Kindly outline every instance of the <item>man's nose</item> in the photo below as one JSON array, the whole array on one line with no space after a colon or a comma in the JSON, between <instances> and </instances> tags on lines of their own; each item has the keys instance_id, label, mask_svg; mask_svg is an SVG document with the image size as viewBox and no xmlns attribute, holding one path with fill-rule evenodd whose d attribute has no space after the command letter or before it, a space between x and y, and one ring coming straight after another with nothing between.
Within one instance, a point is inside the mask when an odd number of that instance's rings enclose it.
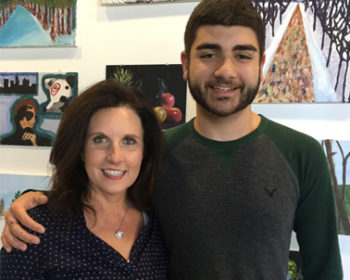
<instances>
[{"instance_id":1,"label":"man's nose","mask_svg":"<svg viewBox=\"0 0 350 280\"><path fill-rule=\"evenodd\" d=\"M229 58L223 58L218 65L218 66L214 74L215 74L216 77L220 77L226 80L231 80L236 77L237 66L236 66L232 57L227 57Z\"/></svg>"}]
</instances>

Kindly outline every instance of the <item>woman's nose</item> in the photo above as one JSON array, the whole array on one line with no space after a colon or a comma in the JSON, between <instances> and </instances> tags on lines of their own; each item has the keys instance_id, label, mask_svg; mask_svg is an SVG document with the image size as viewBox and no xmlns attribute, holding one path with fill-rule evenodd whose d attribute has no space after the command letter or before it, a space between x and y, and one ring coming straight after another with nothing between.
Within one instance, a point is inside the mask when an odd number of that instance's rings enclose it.
<instances>
[{"instance_id":1,"label":"woman's nose","mask_svg":"<svg viewBox=\"0 0 350 280\"><path fill-rule=\"evenodd\" d=\"M108 159L113 162L116 163L117 163L123 160L124 156L123 151L119 144L120 143L111 143L110 147L109 148L108 155Z\"/></svg>"}]
</instances>

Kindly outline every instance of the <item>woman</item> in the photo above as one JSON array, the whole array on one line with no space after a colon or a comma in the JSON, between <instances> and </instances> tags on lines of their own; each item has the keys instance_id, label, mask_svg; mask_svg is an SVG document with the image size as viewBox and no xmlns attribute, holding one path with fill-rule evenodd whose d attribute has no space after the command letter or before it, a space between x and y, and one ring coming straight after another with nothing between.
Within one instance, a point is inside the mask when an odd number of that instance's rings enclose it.
<instances>
[{"instance_id":1,"label":"woman","mask_svg":"<svg viewBox=\"0 0 350 280\"><path fill-rule=\"evenodd\" d=\"M50 162L53 166L52 187L49 193L49 202L47 206L40 206L33 209L29 214L46 227L46 232L40 236L41 241L40 245L29 245L27 252L15 251L9 254L1 249L1 280L12 279L166 279L167 260L164 242L157 220L150 210L150 202L152 189L157 173L160 159L161 131L157 118L145 95L133 89L124 87L113 81L101 81L78 96L64 112L50 156Z\"/></svg>"}]
</instances>

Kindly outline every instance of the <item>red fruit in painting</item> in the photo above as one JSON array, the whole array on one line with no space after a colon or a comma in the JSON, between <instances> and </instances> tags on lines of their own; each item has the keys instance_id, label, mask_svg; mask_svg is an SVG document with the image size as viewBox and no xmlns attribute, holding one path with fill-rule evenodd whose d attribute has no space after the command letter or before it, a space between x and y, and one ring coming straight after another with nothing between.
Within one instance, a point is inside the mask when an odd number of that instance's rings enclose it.
<instances>
[{"instance_id":1,"label":"red fruit in painting","mask_svg":"<svg viewBox=\"0 0 350 280\"><path fill-rule=\"evenodd\" d=\"M163 105L169 108L173 107L175 103L175 97L170 93L162 93L162 100Z\"/></svg>"},{"instance_id":2,"label":"red fruit in painting","mask_svg":"<svg viewBox=\"0 0 350 280\"><path fill-rule=\"evenodd\" d=\"M174 108L166 108L167 115L167 119L170 121L178 123L176 122L179 122L182 118L182 113L180 109L176 107L172 107Z\"/></svg>"},{"instance_id":3,"label":"red fruit in painting","mask_svg":"<svg viewBox=\"0 0 350 280\"><path fill-rule=\"evenodd\" d=\"M159 106L158 106L154 108L154 110L156 114L161 122L164 122L167 117L167 113L165 109L163 108L165 107Z\"/></svg>"}]
</instances>

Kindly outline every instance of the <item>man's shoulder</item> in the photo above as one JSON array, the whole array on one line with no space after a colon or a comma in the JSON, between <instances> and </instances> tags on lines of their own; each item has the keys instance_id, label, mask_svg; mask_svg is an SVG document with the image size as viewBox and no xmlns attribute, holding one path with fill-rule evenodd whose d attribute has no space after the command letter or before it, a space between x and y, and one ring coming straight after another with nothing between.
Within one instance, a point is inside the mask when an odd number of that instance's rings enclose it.
<instances>
[{"instance_id":1,"label":"man's shoulder","mask_svg":"<svg viewBox=\"0 0 350 280\"><path fill-rule=\"evenodd\" d=\"M167 129L163 131L164 133L166 144L167 149L167 153L170 153L174 148L191 134L192 128L192 121L190 121L172 128Z\"/></svg>"},{"instance_id":2,"label":"man's shoulder","mask_svg":"<svg viewBox=\"0 0 350 280\"><path fill-rule=\"evenodd\" d=\"M276 122L264 117L265 124L263 129L263 133L267 135L272 141L279 143L284 143L287 145L294 145L298 144L305 145L311 145L311 146L320 144L318 140L311 136L305 133L277 122Z\"/></svg>"}]
</instances>

